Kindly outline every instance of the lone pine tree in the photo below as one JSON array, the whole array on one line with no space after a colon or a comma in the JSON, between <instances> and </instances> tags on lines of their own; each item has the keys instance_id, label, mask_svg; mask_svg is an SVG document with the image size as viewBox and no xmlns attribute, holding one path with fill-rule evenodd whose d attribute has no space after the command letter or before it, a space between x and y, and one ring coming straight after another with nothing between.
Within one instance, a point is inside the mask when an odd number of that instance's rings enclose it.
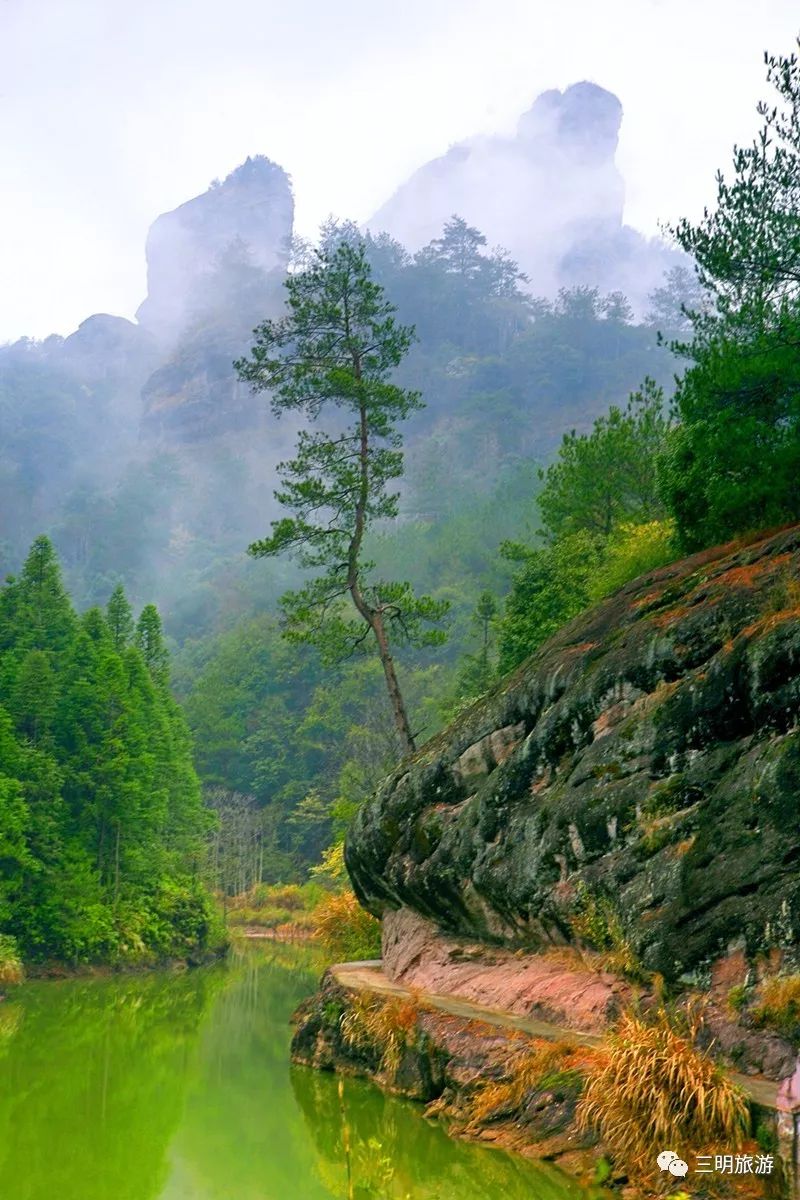
<instances>
[{"instance_id":1,"label":"lone pine tree","mask_svg":"<svg viewBox=\"0 0 800 1200\"><path fill-rule=\"evenodd\" d=\"M274 494L291 514L272 523L272 535L250 545L249 552L258 558L293 551L303 567L317 573L303 587L282 597L286 634L291 640L316 644L329 662L345 656L372 637L381 661L401 751L409 754L416 748L397 674L391 645L398 641L420 646L440 643L446 635L434 626L445 616L448 605L429 596L416 596L410 584L373 578L374 565L365 559L364 539L372 525L398 515L398 495L389 488L403 473L402 440L396 425L422 404L418 394L400 388L389 378L410 348L414 329L396 324L393 307L372 277L362 241L350 239L316 251L308 268L286 280L287 314L279 320L266 320L256 331L250 358L236 361L237 374L258 392L270 390L273 413L299 412L309 424L298 435L295 458L279 467L282 487ZM347 615L348 598L356 616Z\"/></svg>"}]
</instances>

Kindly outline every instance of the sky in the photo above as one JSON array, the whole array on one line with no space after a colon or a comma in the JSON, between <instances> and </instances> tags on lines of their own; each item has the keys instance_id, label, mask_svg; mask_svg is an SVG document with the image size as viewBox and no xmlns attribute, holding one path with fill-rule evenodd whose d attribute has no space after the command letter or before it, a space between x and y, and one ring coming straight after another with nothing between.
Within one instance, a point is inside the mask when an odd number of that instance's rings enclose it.
<instances>
[{"instance_id":1,"label":"sky","mask_svg":"<svg viewBox=\"0 0 800 1200\"><path fill-rule=\"evenodd\" d=\"M328 214L364 221L416 167L472 134L512 132L518 117L541 91L587 78L617 93L625 110L617 161L627 183L626 221L649 235L682 215L697 216L713 199L715 170L728 164L733 143L749 141L758 127L755 103L765 95L763 52L790 53L800 30L800 11L795 0L524 0L196 0L0 0L0 341L68 333L94 311L131 317L146 292L144 241L153 218L192 197L254 153L264 153L290 172L295 190L298 233L310 237Z\"/></svg>"}]
</instances>

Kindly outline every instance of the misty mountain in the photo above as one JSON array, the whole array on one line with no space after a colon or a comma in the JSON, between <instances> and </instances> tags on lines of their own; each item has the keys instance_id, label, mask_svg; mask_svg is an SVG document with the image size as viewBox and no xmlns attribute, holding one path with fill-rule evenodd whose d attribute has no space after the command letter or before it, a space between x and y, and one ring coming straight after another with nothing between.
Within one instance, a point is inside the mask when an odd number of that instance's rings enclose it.
<instances>
[{"instance_id":1,"label":"misty mountain","mask_svg":"<svg viewBox=\"0 0 800 1200\"><path fill-rule=\"evenodd\" d=\"M616 95L590 82L579 82L562 91L550 90L541 94L519 120L514 137L480 136L453 146L444 155L420 167L366 223L373 233L387 232L414 252L438 235L445 221L455 212L486 234L489 244L503 246L528 275L533 295L555 296L559 288L583 284L605 292L622 291L640 316L647 312L647 298L667 269L681 262L681 256L656 239L647 239L623 222L625 186L615 161L623 110Z\"/></svg>"},{"instance_id":2,"label":"misty mountain","mask_svg":"<svg viewBox=\"0 0 800 1200\"><path fill-rule=\"evenodd\" d=\"M147 239L148 293L133 322L105 314L89 316L72 335L0 347L0 568L15 571L33 537L44 531L53 537L78 605L104 603L117 581L124 581L134 601L157 599L175 636L189 637L272 603L292 575L287 564L249 562L244 551L277 514L273 493L276 464L289 455L297 430L292 421L274 419L264 396L256 397L237 379L232 362L248 352L256 324L280 313L293 229L293 199L289 178L279 165L256 155L201 195L156 218ZM612 403L620 403L647 373L668 385L673 366L652 322L636 322L623 297L602 291L594 279L619 280L626 244L645 255L647 244L621 225L622 183L613 161L621 110L615 98L592 85L577 85L563 93L545 93L522 120L517 141L464 148L421 170L383 211L403 214L402 239L367 234L367 249L376 279L418 336L400 382L421 392L426 406L407 425L401 524L438 522L480 507L486 554L514 530L493 514L513 496L527 502L536 490L536 466L551 459L565 430L586 428ZM482 183L493 174L498 184L495 207L530 279L524 278L512 255L491 251L497 232L449 215L456 205L492 220ZM673 281L658 296L658 322L668 330L683 297ZM517 164L519 175L498 176L486 154ZM322 237L359 236L355 225L331 223ZM410 203L429 178L428 205Z\"/></svg>"}]
</instances>

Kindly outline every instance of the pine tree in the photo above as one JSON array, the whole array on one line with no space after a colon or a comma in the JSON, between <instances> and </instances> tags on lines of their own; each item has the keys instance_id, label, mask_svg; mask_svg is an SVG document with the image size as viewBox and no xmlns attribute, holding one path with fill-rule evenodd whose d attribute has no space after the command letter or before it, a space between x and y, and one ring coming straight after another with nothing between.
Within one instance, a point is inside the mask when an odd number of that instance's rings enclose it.
<instances>
[{"instance_id":1,"label":"pine tree","mask_svg":"<svg viewBox=\"0 0 800 1200\"><path fill-rule=\"evenodd\" d=\"M124 591L123 585L119 583L114 589L108 602L106 612L107 620L115 649L120 652L133 642L135 626L132 610Z\"/></svg>"},{"instance_id":2,"label":"pine tree","mask_svg":"<svg viewBox=\"0 0 800 1200\"><path fill-rule=\"evenodd\" d=\"M144 606L136 625L135 636L135 644L140 651L149 672L154 681L161 686L168 685L168 654L164 643L161 619L157 609L153 604Z\"/></svg>"},{"instance_id":3,"label":"pine tree","mask_svg":"<svg viewBox=\"0 0 800 1200\"><path fill-rule=\"evenodd\" d=\"M86 959L179 953L204 943L209 927L209 903L200 883L208 824L192 762L188 729L167 688L168 664L157 610L147 605L135 633L141 649L130 645L131 625L123 592L117 588L111 607L113 629L97 607L77 618L61 585L59 567L48 541L38 538L18 579L9 581L0 594L0 681L9 711L0 708L0 932L14 936L26 956Z\"/></svg>"},{"instance_id":4,"label":"pine tree","mask_svg":"<svg viewBox=\"0 0 800 1200\"><path fill-rule=\"evenodd\" d=\"M273 412L299 411L312 425L327 416L328 429L300 430L296 458L280 467L283 487L275 495L292 514L273 523L272 536L251 544L250 553L258 557L294 551L302 565L319 573L305 587L282 598L289 637L319 646L329 659L340 658L363 646L371 635L382 665L401 752L413 753L414 740L395 665L392 640L420 645L440 643L443 633L422 627L439 622L449 607L426 596L416 597L409 583L373 579L364 552L364 538L376 522L397 516L398 496L389 488L402 474L403 464L398 423L421 405L418 396L391 383L391 375L409 350L414 330L395 324L393 307L373 280L362 241L344 238L335 249L318 251L310 268L287 279L288 316L260 325L251 358L236 362L237 373L257 391L271 389ZM349 600L355 610L355 619L347 617L344 605Z\"/></svg>"}]
</instances>

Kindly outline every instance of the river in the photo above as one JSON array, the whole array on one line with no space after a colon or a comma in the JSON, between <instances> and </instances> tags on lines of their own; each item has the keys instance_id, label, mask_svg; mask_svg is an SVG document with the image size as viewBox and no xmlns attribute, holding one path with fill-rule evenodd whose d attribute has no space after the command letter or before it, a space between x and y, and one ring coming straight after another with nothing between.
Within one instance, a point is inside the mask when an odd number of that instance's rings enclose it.
<instances>
[{"instance_id":1,"label":"river","mask_svg":"<svg viewBox=\"0 0 800 1200\"><path fill-rule=\"evenodd\" d=\"M234 954L227 964L185 972L30 982L0 1004L0 1200L349 1200L581 1200L586 1194L559 1172L489 1148L451 1140L438 1124L424 1120L420 1107L386 1096L370 1083L346 1079L341 1097L336 1078L289 1064L289 1017L297 1002L312 991L321 971L312 950L267 942Z\"/></svg>"}]
</instances>

